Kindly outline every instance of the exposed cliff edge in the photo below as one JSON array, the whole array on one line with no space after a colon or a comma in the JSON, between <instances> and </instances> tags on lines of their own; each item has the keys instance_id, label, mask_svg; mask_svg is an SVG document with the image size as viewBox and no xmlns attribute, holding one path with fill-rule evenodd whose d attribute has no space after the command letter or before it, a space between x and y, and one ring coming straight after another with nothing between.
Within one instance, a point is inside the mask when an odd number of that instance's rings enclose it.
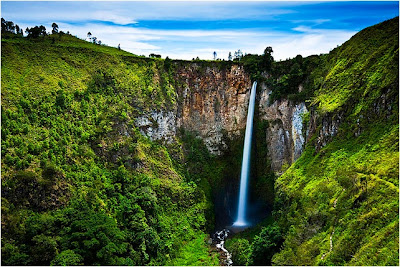
<instances>
[{"instance_id":1,"label":"exposed cliff edge","mask_svg":"<svg viewBox=\"0 0 400 267\"><path fill-rule=\"evenodd\" d=\"M221 155L222 150L227 147L223 139L223 133L227 133L229 136L238 135L241 130L245 128L247 107L251 82L249 76L245 71L243 66L232 64L227 64L221 67L221 64L197 63L189 63L175 62L175 78L178 83L176 91L178 101L171 111L152 111L138 118L136 124L143 134L147 135L153 140L162 140L171 142L177 131L181 127L188 131L196 132L204 141L210 152L216 155Z\"/></svg>"}]
</instances>

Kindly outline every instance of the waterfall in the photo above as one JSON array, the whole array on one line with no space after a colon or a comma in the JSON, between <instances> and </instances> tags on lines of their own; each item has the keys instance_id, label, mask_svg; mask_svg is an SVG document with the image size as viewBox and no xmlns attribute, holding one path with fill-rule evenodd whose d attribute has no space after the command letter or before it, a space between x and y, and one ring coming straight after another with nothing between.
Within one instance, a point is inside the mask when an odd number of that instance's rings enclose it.
<instances>
[{"instance_id":1,"label":"waterfall","mask_svg":"<svg viewBox=\"0 0 400 267\"><path fill-rule=\"evenodd\" d=\"M251 149L251 145L253 125L253 119L255 102L257 82L254 82L251 91L249 102L245 135L243 154L241 173L240 185L239 196L238 209L238 213L237 218L233 225L236 226L245 226L248 224L246 220L247 192L249 173L250 163Z\"/></svg>"}]
</instances>

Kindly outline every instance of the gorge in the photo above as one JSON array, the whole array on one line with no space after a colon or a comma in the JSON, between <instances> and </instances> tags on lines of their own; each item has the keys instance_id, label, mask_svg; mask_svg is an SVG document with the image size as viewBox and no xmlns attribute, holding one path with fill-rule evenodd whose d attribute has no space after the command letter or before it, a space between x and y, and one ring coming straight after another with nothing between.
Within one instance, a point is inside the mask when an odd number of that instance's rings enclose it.
<instances>
[{"instance_id":1,"label":"gorge","mask_svg":"<svg viewBox=\"0 0 400 267\"><path fill-rule=\"evenodd\" d=\"M330 53L266 64L266 55L247 55L240 61L188 61L140 57L115 48L92 44L67 34L30 39L9 34L2 35L2 265L219 265L218 255L207 242L210 234L236 222L237 210L243 147L249 101L254 101L253 140L249 154L251 179L248 190L248 223L255 226L226 240L225 245L236 265L398 265L398 87L398 17L363 30Z\"/></svg>"}]
</instances>

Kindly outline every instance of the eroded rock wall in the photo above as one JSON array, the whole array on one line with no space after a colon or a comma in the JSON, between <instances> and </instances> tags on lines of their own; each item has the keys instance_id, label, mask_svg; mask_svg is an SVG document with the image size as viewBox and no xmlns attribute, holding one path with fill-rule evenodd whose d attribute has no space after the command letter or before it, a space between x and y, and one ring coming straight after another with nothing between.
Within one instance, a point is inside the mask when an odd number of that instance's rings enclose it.
<instances>
[{"instance_id":1,"label":"eroded rock wall","mask_svg":"<svg viewBox=\"0 0 400 267\"><path fill-rule=\"evenodd\" d=\"M299 158L303 150L305 143L305 132L303 122L303 117L308 111L304 102L296 104L286 99L276 101L271 104L269 102L269 96L271 91L272 90L262 83L259 95L259 109L260 119L268 121L269 125L267 132L268 155L271 160L271 169L279 174L282 173L282 166L289 165Z\"/></svg>"},{"instance_id":2,"label":"eroded rock wall","mask_svg":"<svg viewBox=\"0 0 400 267\"><path fill-rule=\"evenodd\" d=\"M240 130L245 128L246 122L248 100L250 95L251 83L249 75L244 71L243 67L236 65L232 65L225 68L209 67L203 67L195 63L192 63L180 69L177 73L177 79L183 83L183 87L178 89L178 95L182 99L180 112L178 113L177 126L196 132L201 136L211 153L219 155L226 146L223 139L223 132L225 132L230 136L240 134Z\"/></svg>"},{"instance_id":3,"label":"eroded rock wall","mask_svg":"<svg viewBox=\"0 0 400 267\"><path fill-rule=\"evenodd\" d=\"M240 130L244 129L246 124L247 108L251 85L251 81L249 76L241 66L235 65L218 66L205 63L176 63L175 76L178 85L176 87L177 101L176 105L167 111L153 111L148 114L141 115L136 121L136 125L143 134L149 137L153 140L161 140L168 143L172 142L180 126L186 130L197 133L199 137L203 139L210 152L217 155L221 154L226 145L223 138L224 132L230 137L240 134Z\"/></svg>"}]
</instances>

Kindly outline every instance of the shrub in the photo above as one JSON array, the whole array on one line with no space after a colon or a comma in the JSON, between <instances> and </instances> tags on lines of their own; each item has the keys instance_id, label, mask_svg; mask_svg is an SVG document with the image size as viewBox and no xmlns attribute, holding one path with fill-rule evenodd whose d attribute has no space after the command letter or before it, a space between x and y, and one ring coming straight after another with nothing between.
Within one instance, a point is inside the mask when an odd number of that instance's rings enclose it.
<instances>
[{"instance_id":1,"label":"shrub","mask_svg":"<svg viewBox=\"0 0 400 267\"><path fill-rule=\"evenodd\" d=\"M259 235L255 236L253 243L251 245L251 253L249 259L249 265L271 265L271 260L273 255L278 252L283 242L283 238L280 229L276 223L263 228L262 229Z\"/></svg>"}]
</instances>

